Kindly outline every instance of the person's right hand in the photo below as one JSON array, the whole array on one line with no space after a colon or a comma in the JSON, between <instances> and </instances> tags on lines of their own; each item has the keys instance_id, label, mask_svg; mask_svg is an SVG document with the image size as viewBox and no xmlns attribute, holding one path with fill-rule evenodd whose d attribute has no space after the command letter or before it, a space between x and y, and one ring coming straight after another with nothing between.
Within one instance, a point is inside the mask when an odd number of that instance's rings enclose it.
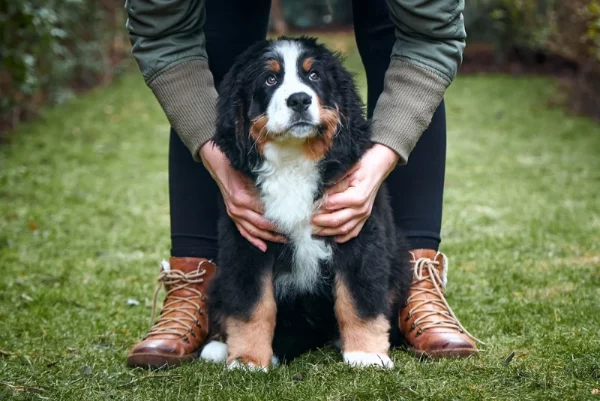
<instances>
[{"instance_id":1,"label":"person's right hand","mask_svg":"<svg viewBox=\"0 0 600 401\"><path fill-rule=\"evenodd\" d=\"M239 171L235 170L220 149L212 142L208 142L201 147L199 153L204 165L219 186L229 216L233 220L241 235L264 253L267 249L266 241L285 243L285 238L276 233L276 229L268 220L263 217L263 210L258 193L253 183Z\"/></svg>"}]
</instances>

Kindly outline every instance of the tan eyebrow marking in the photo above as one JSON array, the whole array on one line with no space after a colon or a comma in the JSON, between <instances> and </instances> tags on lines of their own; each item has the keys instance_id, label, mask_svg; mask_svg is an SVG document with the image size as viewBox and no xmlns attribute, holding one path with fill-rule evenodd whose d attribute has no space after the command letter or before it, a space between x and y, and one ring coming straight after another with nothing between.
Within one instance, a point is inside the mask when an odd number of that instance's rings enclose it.
<instances>
[{"instance_id":1,"label":"tan eyebrow marking","mask_svg":"<svg viewBox=\"0 0 600 401\"><path fill-rule=\"evenodd\" d=\"M302 66L303 70L307 72L311 70L313 63L314 59L311 57L309 57L303 60Z\"/></svg>"},{"instance_id":2,"label":"tan eyebrow marking","mask_svg":"<svg viewBox=\"0 0 600 401\"><path fill-rule=\"evenodd\" d=\"M268 60L266 64L267 64L267 66L271 71L276 73L280 72L281 68L280 63L276 60Z\"/></svg>"}]
</instances>

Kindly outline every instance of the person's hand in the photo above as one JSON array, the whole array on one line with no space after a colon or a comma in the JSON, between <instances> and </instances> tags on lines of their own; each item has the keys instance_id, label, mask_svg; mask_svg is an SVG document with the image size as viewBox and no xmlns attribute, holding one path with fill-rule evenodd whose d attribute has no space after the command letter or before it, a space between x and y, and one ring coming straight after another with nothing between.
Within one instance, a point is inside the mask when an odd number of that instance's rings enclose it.
<instances>
[{"instance_id":1,"label":"person's hand","mask_svg":"<svg viewBox=\"0 0 600 401\"><path fill-rule=\"evenodd\" d=\"M263 210L258 193L253 183L241 173L233 168L226 157L214 143L209 142L201 147L199 153L203 163L219 187L229 216L234 222L241 235L264 253L267 249L266 241L279 242L285 242L285 238L280 235L276 234L276 229L268 220L263 217Z\"/></svg>"},{"instance_id":2,"label":"person's hand","mask_svg":"<svg viewBox=\"0 0 600 401\"><path fill-rule=\"evenodd\" d=\"M382 183L398 162L399 157L392 149L380 144L376 144L367 151L356 165L335 185L326 191L323 205L312 218L313 235L324 236L335 236L335 242L343 243L357 236L371 213L376 195Z\"/></svg>"}]
</instances>

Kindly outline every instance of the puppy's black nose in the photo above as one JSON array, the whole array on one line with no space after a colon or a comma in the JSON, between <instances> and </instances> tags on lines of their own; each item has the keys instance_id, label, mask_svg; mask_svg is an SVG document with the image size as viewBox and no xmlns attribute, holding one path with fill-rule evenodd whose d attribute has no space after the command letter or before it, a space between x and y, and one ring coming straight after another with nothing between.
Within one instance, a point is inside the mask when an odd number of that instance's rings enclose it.
<instances>
[{"instance_id":1,"label":"puppy's black nose","mask_svg":"<svg viewBox=\"0 0 600 401\"><path fill-rule=\"evenodd\" d=\"M287 100L287 106L297 112L301 112L307 110L312 102L311 96L304 92L298 92L289 96Z\"/></svg>"}]
</instances>

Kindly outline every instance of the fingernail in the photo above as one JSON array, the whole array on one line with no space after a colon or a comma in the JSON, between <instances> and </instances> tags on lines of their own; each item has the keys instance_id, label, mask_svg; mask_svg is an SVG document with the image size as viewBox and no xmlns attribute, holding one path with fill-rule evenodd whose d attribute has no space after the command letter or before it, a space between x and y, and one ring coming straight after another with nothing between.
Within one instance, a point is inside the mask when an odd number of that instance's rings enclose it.
<instances>
[{"instance_id":1,"label":"fingernail","mask_svg":"<svg viewBox=\"0 0 600 401\"><path fill-rule=\"evenodd\" d=\"M266 244L260 244L259 248L263 253L266 252L267 248Z\"/></svg>"}]
</instances>

